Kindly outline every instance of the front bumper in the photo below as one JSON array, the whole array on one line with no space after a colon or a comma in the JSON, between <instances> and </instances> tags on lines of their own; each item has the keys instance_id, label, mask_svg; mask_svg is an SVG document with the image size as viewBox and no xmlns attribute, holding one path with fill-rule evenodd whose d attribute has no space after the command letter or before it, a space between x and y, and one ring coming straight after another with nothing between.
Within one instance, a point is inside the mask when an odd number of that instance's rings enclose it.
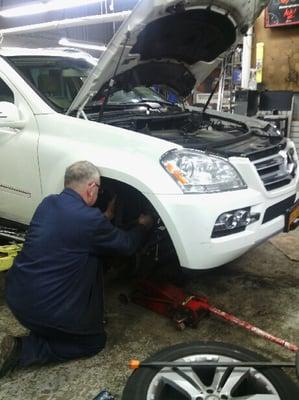
<instances>
[{"instance_id":1,"label":"front bumper","mask_svg":"<svg viewBox=\"0 0 299 400\"><path fill-rule=\"evenodd\" d=\"M207 269L217 267L233 260L245 253L249 249L263 242L272 236L284 230L285 218L284 214L278 215L264 223L263 221L266 210L290 197L295 200L298 179L287 187L277 191L275 196L268 197L265 193L253 189L239 190L230 192L210 194L180 195L156 195L156 207L160 210L160 214L174 244L181 266L190 269ZM244 231L221 237L215 238L211 237L214 225L219 215L228 211L251 206L251 212L260 213L260 219L246 227Z\"/></svg>"}]
</instances>

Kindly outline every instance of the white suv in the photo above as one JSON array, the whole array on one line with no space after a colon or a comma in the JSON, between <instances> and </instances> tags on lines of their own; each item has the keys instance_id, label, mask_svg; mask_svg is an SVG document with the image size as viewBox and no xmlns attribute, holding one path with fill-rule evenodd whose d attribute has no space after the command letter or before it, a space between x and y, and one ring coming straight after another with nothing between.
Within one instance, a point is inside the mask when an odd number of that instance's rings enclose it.
<instances>
[{"instance_id":1,"label":"white suv","mask_svg":"<svg viewBox=\"0 0 299 400\"><path fill-rule=\"evenodd\" d=\"M203 80L219 62L239 41L265 5L263 1L152 0L140 2L119 30L99 60L79 51L62 49L0 49L0 216L3 223L28 224L36 207L43 197L62 190L65 167L76 161L86 159L99 166L103 177L105 192L98 206L103 208L111 196L117 194L116 226L128 227L143 210L156 214L156 226L147 244L149 252L157 259L174 250L181 266L191 269L207 269L227 263L276 233L298 225L298 208L294 208L298 178L297 166L298 160L294 144L266 122L244 117L186 107L179 101L169 101L156 91L170 87L180 99L190 94L196 82Z\"/></svg>"}]
</instances>

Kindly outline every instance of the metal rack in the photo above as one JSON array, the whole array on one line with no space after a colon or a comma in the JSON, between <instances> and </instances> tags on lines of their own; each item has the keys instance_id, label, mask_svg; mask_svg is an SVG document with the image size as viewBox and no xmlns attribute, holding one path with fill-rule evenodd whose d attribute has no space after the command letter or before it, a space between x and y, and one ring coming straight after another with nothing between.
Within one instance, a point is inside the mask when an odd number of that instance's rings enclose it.
<instances>
[{"instance_id":1,"label":"metal rack","mask_svg":"<svg viewBox=\"0 0 299 400\"><path fill-rule=\"evenodd\" d=\"M225 57L222 62L220 80L218 93L217 108L218 111L230 112L234 112L235 100L236 92L241 86L241 67L242 51L242 47L240 44L236 49ZM239 80L236 76L237 72L239 72Z\"/></svg>"}]
</instances>

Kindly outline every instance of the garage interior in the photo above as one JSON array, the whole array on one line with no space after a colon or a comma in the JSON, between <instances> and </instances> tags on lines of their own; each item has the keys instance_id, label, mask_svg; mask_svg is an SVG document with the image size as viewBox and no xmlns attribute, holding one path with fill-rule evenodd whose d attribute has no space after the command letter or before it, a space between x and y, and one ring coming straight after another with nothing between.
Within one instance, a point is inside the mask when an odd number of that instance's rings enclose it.
<instances>
[{"instance_id":1,"label":"garage interior","mask_svg":"<svg viewBox=\"0 0 299 400\"><path fill-rule=\"evenodd\" d=\"M143 265L133 257L134 269L114 264L104 275L107 343L105 349L93 357L43 366L34 366L18 370L0 380L0 400L93 400L105 388L114 395L115 399L121 399L123 390L131 373L127 363L132 359L143 360L166 347L186 342L207 341L223 342L241 346L259 354L270 360L280 362L292 362L295 356L294 352L212 315L203 315L196 328L178 329L170 319L130 302L130 295L139 279L145 279L149 276L164 282L171 282L184 289L185 293L197 293L208 298L211 304L293 344L299 344L299 228L286 233L281 233L256 246L240 257L220 267L199 271L183 271L175 264ZM203 82L196 84L192 93L185 101L190 106L205 106L208 100L208 109L257 118L270 123L280 130L281 135L293 141L299 155L299 4L296 2L296 16L281 23L269 16L270 5L264 10L236 48L222 59L218 66ZM22 5L22 11L33 4L35 8L40 1L20 0L0 0L0 32L2 39L1 47L66 47L82 49L97 58L104 52L108 44L138 2L137 0L113 0L95 1L78 6L40 13L16 16L9 18L2 11ZM7 270L1 270L1 247L19 242L18 238L14 239L0 223L0 332L16 336L24 335L28 332L15 318L6 303L4 287ZM294 368L284 370L294 382L298 382ZM169 99L172 93L161 87L164 96ZM269 396L269 400L288 398ZM221 398L210 396L209 400L217 400ZM295 197L299 199L299 186Z\"/></svg>"}]
</instances>

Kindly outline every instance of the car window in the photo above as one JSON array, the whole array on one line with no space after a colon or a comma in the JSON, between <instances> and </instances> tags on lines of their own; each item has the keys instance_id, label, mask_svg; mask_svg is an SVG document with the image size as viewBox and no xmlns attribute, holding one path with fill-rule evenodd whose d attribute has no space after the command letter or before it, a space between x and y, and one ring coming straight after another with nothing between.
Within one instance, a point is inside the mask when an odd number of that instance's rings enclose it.
<instances>
[{"instance_id":1,"label":"car window","mask_svg":"<svg viewBox=\"0 0 299 400\"><path fill-rule=\"evenodd\" d=\"M66 110L71 104L83 83L93 67L93 65L85 60L59 57L17 56L19 57L10 57L10 60L20 72L35 88L38 92L55 106L61 109Z\"/></svg>"},{"instance_id":2,"label":"car window","mask_svg":"<svg viewBox=\"0 0 299 400\"><path fill-rule=\"evenodd\" d=\"M7 85L0 77L0 99L1 103L2 101L14 103L14 95L10 88Z\"/></svg>"}]
</instances>

